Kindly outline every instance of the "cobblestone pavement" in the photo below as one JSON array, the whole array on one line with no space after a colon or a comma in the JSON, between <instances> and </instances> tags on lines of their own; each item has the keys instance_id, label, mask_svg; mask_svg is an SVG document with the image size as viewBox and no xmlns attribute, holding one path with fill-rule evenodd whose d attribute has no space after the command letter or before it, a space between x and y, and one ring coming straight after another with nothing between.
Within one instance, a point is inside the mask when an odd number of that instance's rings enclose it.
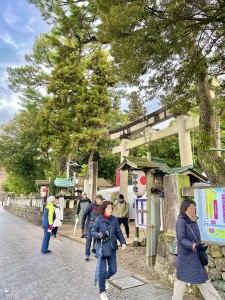
<instances>
[{"instance_id":1,"label":"cobblestone pavement","mask_svg":"<svg viewBox=\"0 0 225 300\"><path fill-rule=\"evenodd\" d=\"M88 262L84 261L84 245L78 242L59 235L55 238L51 238L49 247L53 252L52 254L42 255L40 250L43 234L42 228L33 225L17 217L10 214L0 206L0 299L31 300L31 299L56 300L68 299L73 300L95 300L100 299L97 287L94 286L94 276L96 260L93 256ZM110 300L142 300L171 299L172 293L171 289L161 284L160 282L147 280L143 277L137 276L118 266L118 272L111 280L110 288L107 293ZM117 286L112 284L113 280L121 278L125 282L131 280L133 275L143 285L122 289Z\"/></svg>"}]
</instances>

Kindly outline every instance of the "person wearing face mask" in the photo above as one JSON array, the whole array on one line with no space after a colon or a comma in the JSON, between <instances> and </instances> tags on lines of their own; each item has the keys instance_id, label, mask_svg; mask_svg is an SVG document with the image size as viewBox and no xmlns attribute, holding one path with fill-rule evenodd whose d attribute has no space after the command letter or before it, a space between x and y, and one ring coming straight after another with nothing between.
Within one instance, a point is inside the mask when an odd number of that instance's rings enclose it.
<instances>
[{"instance_id":1,"label":"person wearing face mask","mask_svg":"<svg viewBox=\"0 0 225 300\"><path fill-rule=\"evenodd\" d=\"M119 196L119 200L115 203L114 201L115 209L114 213L117 218L119 222L119 225L123 224L125 228L126 236L128 239L129 237L129 228L128 221L129 209L129 205L125 200L123 195L121 193Z\"/></svg>"},{"instance_id":2,"label":"person wearing face mask","mask_svg":"<svg viewBox=\"0 0 225 300\"><path fill-rule=\"evenodd\" d=\"M96 240L96 244L101 242L107 239L110 239L111 249L112 249L110 257L100 257L99 266L99 272L98 276L100 296L101 300L109 300L106 293L106 289L108 288L108 279L114 275L117 271L116 252L118 248L117 240L119 240L122 247L122 251L126 249L126 242L119 225L118 221L116 217L112 215L112 202L104 200L100 206L100 215L96 219L93 225L91 233Z\"/></svg>"},{"instance_id":3,"label":"person wearing face mask","mask_svg":"<svg viewBox=\"0 0 225 300\"><path fill-rule=\"evenodd\" d=\"M186 283L197 284L205 300L222 300L219 294L208 279L208 275L205 267L201 263L198 251L206 251L208 247L207 245L201 243L201 238L199 228L197 223L196 208L196 204L193 200L189 199L185 199L182 203L180 207L180 212L176 224L177 246L177 263L176 267L177 271L177 277L174 283L174 286L172 300L182 300L185 292Z\"/></svg>"}]
</instances>

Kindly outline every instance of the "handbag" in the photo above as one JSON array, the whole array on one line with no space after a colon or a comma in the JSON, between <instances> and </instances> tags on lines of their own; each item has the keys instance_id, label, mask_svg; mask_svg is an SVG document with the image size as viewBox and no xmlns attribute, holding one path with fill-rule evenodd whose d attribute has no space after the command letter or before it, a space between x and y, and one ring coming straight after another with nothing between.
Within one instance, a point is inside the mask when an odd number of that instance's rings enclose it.
<instances>
[{"instance_id":1,"label":"handbag","mask_svg":"<svg viewBox=\"0 0 225 300\"><path fill-rule=\"evenodd\" d=\"M204 266L208 265L208 256L206 252L197 250L199 255L199 258L201 262L202 266ZM197 244L199 244L199 242L198 242L196 237L190 225L191 224L188 224L194 237Z\"/></svg>"},{"instance_id":2,"label":"handbag","mask_svg":"<svg viewBox=\"0 0 225 300\"><path fill-rule=\"evenodd\" d=\"M101 240L101 242L96 242L94 247L96 251L96 257L99 257L99 255L103 258L107 258L111 256L112 254L112 248L111 241L109 238L108 241L105 241ZM101 248L101 252L99 254L99 252Z\"/></svg>"},{"instance_id":3,"label":"handbag","mask_svg":"<svg viewBox=\"0 0 225 300\"><path fill-rule=\"evenodd\" d=\"M96 254L95 256L97 257L101 256L103 258L107 258L111 256L112 255L112 251L111 234L111 229L109 225L108 228L109 226L107 233L108 233L108 237L104 238L106 239L101 239L101 241L100 243L96 241L94 248L96 250Z\"/></svg>"}]
</instances>

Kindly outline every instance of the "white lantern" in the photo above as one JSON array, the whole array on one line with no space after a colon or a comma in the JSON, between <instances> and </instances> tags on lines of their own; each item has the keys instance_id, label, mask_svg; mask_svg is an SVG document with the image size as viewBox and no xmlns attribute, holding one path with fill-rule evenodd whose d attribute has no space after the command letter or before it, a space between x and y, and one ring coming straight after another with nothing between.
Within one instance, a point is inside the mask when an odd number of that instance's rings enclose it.
<instances>
[{"instance_id":1,"label":"white lantern","mask_svg":"<svg viewBox=\"0 0 225 300\"><path fill-rule=\"evenodd\" d=\"M143 196L146 192L146 177L144 172L143 171L135 170L133 171L132 172L132 182L134 194L140 197L141 196Z\"/></svg>"}]
</instances>

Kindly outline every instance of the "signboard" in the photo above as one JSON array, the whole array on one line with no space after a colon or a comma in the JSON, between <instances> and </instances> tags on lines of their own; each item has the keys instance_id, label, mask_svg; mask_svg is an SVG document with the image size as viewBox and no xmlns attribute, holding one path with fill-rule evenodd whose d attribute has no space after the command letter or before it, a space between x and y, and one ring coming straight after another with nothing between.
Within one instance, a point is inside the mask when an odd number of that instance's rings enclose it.
<instances>
[{"instance_id":1,"label":"signboard","mask_svg":"<svg viewBox=\"0 0 225 300\"><path fill-rule=\"evenodd\" d=\"M197 214L199 218L199 226L202 238L202 240L212 242L223 244L225 243L225 188L209 188L207 189L200 189L196 190L194 195L196 203L197 210Z\"/></svg>"},{"instance_id":2,"label":"signboard","mask_svg":"<svg viewBox=\"0 0 225 300\"><path fill-rule=\"evenodd\" d=\"M135 204L136 212L136 217L135 219L136 223L136 227L140 227L145 228L147 227L147 199L143 198L136 198Z\"/></svg>"}]
</instances>

